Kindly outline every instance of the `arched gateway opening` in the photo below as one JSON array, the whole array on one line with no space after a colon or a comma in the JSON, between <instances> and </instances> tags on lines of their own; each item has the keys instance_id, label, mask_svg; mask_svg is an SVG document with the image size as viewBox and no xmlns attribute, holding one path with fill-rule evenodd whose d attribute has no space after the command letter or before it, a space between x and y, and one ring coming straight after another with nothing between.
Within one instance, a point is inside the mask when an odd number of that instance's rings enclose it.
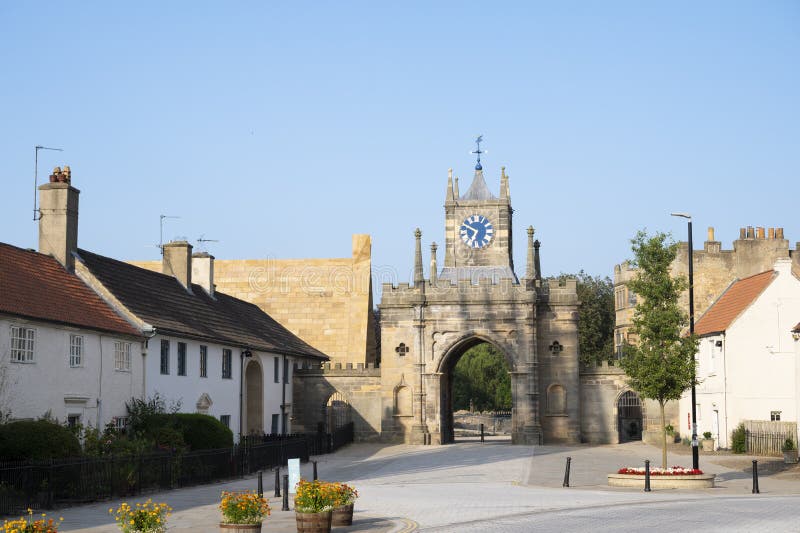
<instances>
[{"instance_id":1,"label":"arched gateway opening","mask_svg":"<svg viewBox=\"0 0 800 533\"><path fill-rule=\"evenodd\" d=\"M440 409L441 444L445 444L478 438L481 423L487 434L506 436L511 443L512 412L513 403L509 359L507 355L494 344L477 337L472 337L452 348L443 359L440 370Z\"/></svg>"}]
</instances>

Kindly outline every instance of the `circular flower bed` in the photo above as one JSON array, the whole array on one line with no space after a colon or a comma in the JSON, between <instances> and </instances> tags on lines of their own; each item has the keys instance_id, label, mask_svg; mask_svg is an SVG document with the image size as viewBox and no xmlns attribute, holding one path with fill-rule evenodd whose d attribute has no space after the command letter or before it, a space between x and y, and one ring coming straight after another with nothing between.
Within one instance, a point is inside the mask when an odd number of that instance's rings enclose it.
<instances>
[{"instance_id":1,"label":"circular flower bed","mask_svg":"<svg viewBox=\"0 0 800 533\"><path fill-rule=\"evenodd\" d=\"M673 476L696 475L702 475L703 471L699 469L687 468L679 466L675 466L665 469L657 467L650 467L650 476ZM645 467L623 467L617 472L618 474L639 475L645 475Z\"/></svg>"}]
</instances>

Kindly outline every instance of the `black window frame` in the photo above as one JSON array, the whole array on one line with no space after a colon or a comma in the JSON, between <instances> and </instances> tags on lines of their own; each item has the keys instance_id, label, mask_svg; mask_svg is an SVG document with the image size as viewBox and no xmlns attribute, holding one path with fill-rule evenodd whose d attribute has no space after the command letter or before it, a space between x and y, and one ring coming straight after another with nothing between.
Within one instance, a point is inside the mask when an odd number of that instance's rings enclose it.
<instances>
[{"instance_id":1,"label":"black window frame","mask_svg":"<svg viewBox=\"0 0 800 533\"><path fill-rule=\"evenodd\" d=\"M169 375L169 363L170 341L166 339L161 339L161 348L160 371L161 375Z\"/></svg>"},{"instance_id":2,"label":"black window frame","mask_svg":"<svg viewBox=\"0 0 800 533\"><path fill-rule=\"evenodd\" d=\"M207 345L200 345L199 349L200 351L200 356L199 367L200 365L199 376L201 378L207 378L208 359L207 355L208 355Z\"/></svg>"},{"instance_id":3,"label":"black window frame","mask_svg":"<svg viewBox=\"0 0 800 533\"><path fill-rule=\"evenodd\" d=\"M232 350L223 348L222 353L222 379L232 379Z\"/></svg>"},{"instance_id":4,"label":"black window frame","mask_svg":"<svg viewBox=\"0 0 800 533\"><path fill-rule=\"evenodd\" d=\"M177 342L177 376L187 376L187 360L186 362L187 344L184 342Z\"/></svg>"}]
</instances>

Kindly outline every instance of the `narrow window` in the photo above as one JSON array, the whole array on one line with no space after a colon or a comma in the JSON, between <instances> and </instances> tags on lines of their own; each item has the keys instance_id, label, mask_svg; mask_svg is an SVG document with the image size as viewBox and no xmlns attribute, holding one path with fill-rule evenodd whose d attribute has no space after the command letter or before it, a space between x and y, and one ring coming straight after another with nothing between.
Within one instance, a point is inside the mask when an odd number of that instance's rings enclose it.
<instances>
[{"instance_id":1,"label":"narrow window","mask_svg":"<svg viewBox=\"0 0 800 533\"><path fill-rule=\"evenodd\" d=\"M80 335L70 334L69 363L70 367L81 367L83 364L83 352L84 338Z\"/></svg>"},{"instance_id":2,"label":"narrow window","mask_svg":"<svg viewBox=\"0 0 800 533\"><path fill-rule=\"evenodd\" d=\"M11 326L11 351L10 358L12 362L30 363L34 362L34 347L35 331L31 328Z\"/></svg>"},{"instance_id":3,"label":"narrow window","mask_svg":"<svg viewBox=\"0 0 800 533\"><path fill-rule=\"evenodd\" d=\"M163 375L169 375L169 353L170 345L169 340L163 339L161 343L160 373Z\"/></svg>"},{"instance_id":4,"label":"narrow window","mask_svg":"<svg viewBox=\"0 0 800 533\"><path fill-rule=\"evenodd\" d=\"M115 357L115 370L120 371L131 371L131 343L119 341L115 341L114 345Z\"/></svg>"},{"instance_id":5,"label":"narrow window","mask_svg":"<svg viewBox=\"0 0 800 533\"><path fill-rule=\"evenodd\" d=\"M279 414L272 414L271 421L271 434L275 435L278 434L279 430Z\"/></svg>"},{"instance_id":6,"label":"narrow window","mask_svg":"<svg viewBox=\"0 0 800 533\"><path fill-rule=\"evenodd\" d=\"M79 414L68 414L67 419L68 427L72 429L78 428L81 424L81 415Z\"/></svg>"},{"instance_id":7,"label":"narrow window","mask_svg":"<svg viewBox=\"0 0 800 533\"><path fill-rule=\"evenodd\" d=\"M221 415L220 417L220 421L225 427L230 428L230 415L225 414L227 415Z\"/></svg>"},{"instance_id":8,"label":"narrow window","mask_svg":"<svg viewBox=\"0 0 800 533\"><path fill-rule=\"evenodd\" d=\"M274 357L274 381L275 383L279 383L280 370L279 365L280 365L278 357Z\"/></svg>"},{"instance_id":9,"label":"narrow window","mask_svg":"<svg viewBox=\"0 0 800 533\"><path fill-rule=\"evenodd\" d=\"M232 379L232 350L228 349L223 349L222 368L222 379Z\"/></svg>"},{"instance_id":10,"label":"narrow window","mask_svg":"<svg viewBox=\"0 0 800 533\"><path fill-rule=\"evenodd\" d=\"M178 352L177 371L177 375L182 376L187 376L186 365L186 343L182 342L178 342Z\"/></svg>"},{"instance_id":11,"label":"narrow window","mask_svg":"<svg viewBox=\"0 0 800 533\"><path fill-rule=\"evenodd\" d=\"M773 421L780 421L781 419L781 411L771 411L770 414L770 420Z\"/></svg>"},{"instance_id":12,"label":"narrow window","mask_svg":"<svg viewBox=\"0 0 800 533\"><path fill-rule=\"evenodd\" d=\"M207 378L207 346L203 345L200 345L200 378Z\"/></svg>"}]
</instances>

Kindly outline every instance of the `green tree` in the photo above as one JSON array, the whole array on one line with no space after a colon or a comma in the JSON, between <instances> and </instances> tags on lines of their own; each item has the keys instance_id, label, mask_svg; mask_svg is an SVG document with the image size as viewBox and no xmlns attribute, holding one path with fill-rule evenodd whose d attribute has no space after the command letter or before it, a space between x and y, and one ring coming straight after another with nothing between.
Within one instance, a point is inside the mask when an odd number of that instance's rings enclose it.
<instances>
[{"instance_id":1,"label":"green tree","mask_svg":"<svg viewBox=\"0 0 800 533\"><path fill-rule=\"evenodd\" d=\"M555 279L564 280L570 278L577 278L577 292L578 298L581 303L578 310L579 317L578 328L580 363L584 365L610 360L613 356L613 333L615 321L614 298L614 292L612 280L608 277L592 276L582 270L576 274L561 274Z\"/></svg>"},{"instance_id":2,"label":"green tree","mask_svg":"<svg viewBox=\"0 0 800 533\"><path fill-rule=\"evenodd\" d=\"M509 370L504 357L502 353L489 343L483 343L472 348L465 352L454 368L453 375L453 410L464 410L469 409L471 399L475 409L481 411L502 410L511 409L511 391Z\"/></svg>"},{"instance_id":3,"label":"green tree","mask_svg":"<svg viewBox=\"0 0 800 533\"><path fill-rule=\"evenodd\" d=\"M683 330L688 324L687 316L678 303L679 295L688 286L684 277L672 278L669 269L677 254L677 244L671 241L669 235L660 232L650 237L645 231L639 231L631 242L634 259L631 264L638 269L636 276L627 286L641 297L635 309L631 330L638 340L637 345L627 345L620 363L627 374L630 386L643 397L655 400L659 403L662 432L662 467L667 468L666 434L664 408L666 401L679 399L683 392L692 386L695 374L695 355L698 343L696 337L684 335Z\"/></svg>"}]
</instances>

